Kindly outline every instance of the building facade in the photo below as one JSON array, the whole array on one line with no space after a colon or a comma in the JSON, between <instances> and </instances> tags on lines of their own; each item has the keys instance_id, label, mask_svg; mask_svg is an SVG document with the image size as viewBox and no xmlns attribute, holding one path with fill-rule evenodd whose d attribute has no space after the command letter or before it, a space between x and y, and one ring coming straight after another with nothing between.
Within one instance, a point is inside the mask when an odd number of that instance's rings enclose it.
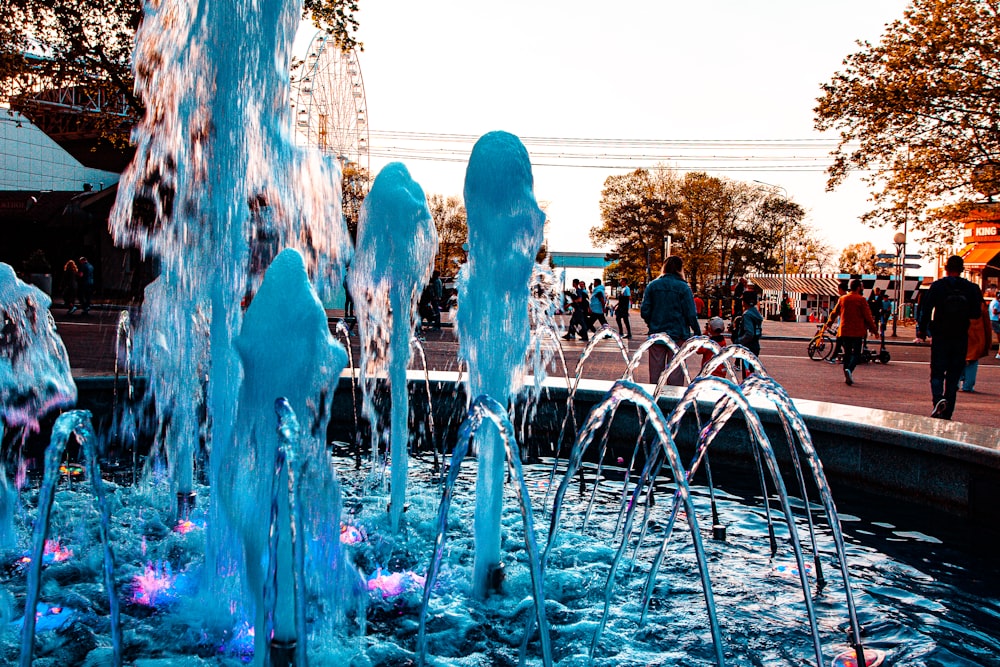
<instances>
[{"instance_id":1,"label":"building facade","mask_svg":"<svg viewBox=\"0 0 1000 667\"><path fill-rule=\"evenodd\" d=\"M991 291L1000 288L1000 204L988 203L979 206L970 213L964 221L963 238L964 246L960 253L965 262L965 269L970 279L979 284L985 290Z\"/></svg>"}]
</instances>

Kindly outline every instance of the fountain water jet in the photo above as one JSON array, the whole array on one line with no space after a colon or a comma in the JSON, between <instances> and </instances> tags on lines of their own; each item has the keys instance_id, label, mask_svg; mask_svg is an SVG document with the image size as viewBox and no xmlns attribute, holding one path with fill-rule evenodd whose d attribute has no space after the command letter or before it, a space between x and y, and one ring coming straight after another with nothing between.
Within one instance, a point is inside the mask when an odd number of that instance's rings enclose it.
<instances>
[{"instance_id":1,"label":"fountain water jet","mask_svg":"<svg viewBox=\"0 0 1000 667\"><path fill-rule=\"evenodd\" d=\"M296 587L292 537L287 529L292 523L289 494L274 491L288 488L288 467L276 477L260 473L274 468L281 439L273 424L273 407L276 396L282 396L305 424L298 441L299 457L314 462L308 479L300 479L300 483L335 489L337 485L325 452L325 436L335 384L347 362L347 354L333 338L323 309L309 283L302 257L296 250L285 249L272 261L259 291L245 314L242 331L236 342L245 375L239 400L235 445L227 449L220 463L226 482L217 486L219 501L239 535L244 554L243 563L255 611L255 655L263 655L268 637L263 596L267 584L262 565L270 543L268 524L259 520L277 497L278 544L269 565L276 573L276 610L273 615L273 638L278 641L293 641L297 638L295 599ZM311 502L300 510L301 516L315 516L314 523L339 526L339 499L303 494Z\"/></svg>"},{"instance_id":2,"label":"fountain water jet","mask_svg":"<svg viewBox=\"0 0 1000 667\"><path fill-rule=\"evenodd\" d=\"M175 282L165 320L154 324L170 327L197 310L205 314L210 364L206 401L210 404L211 488L216 491L207 560L216 558L232 528L239 534L246 580L257 615L271 612L262 599L273 591L275 636L281 642L298 639L303 567L335 567L340 496L322 444L332 383L343 363L321 329L326 323L307 281L334 281L348 254L336 201L336 166L287 147L286 81L283 73L297 6L263 2L164 2L151 7L142 28L136 57L140 90L150 114L137 136L138 158L122 184L115 222L118 236L161 260L166 278ZM531 192L530 166L522 145L512 136L494 132L478 144L470 163L466 189L473 248L464 278L459 327L475 397L484 392L495 399L482 429L493 434L480 440L474 592L481 596L491 567L499 561L497 505L502 501L504 462L513 467L518 458L503 420L524 354L529 309L522 298L522 269L531 265L539 239L542 216ZM294 264L293 317L281 307L282 292L266 279L244 319L239 300L256 285L250 239L266 228L276 247L300 247L303 257L278 256L271 268L280 276L282 266ZM296 441L301 450L293 480L276 460L287 433L276 434L271 409L277 394L285 394L306 426ZM273 543L256 521L276 496L274 557L265 559L262 552ZM299 525L317 536L302 564L293 542ZM294 359L283 368L281 341L289 328L297 338ZM306 498L323 498L325 503L293 509L286 484ZM267 661L265 623L256 629L256 661ZM204 371L188 345L180 345L188 370L196 376ZM540 579L532 569L532 590L540 611L544 599ZM260 583L265 562L274 569L275 587ZM299 316L308 321L305 336L286 324ZM685 473L666 452L678 485ZM210 561L204 569L210 582L221 570ZM326 580L320 588L328 595L342 590ZM171 444L167 456L188 456ZM233 34L249 37L232 49ZM147 368L152 375L165 372L153 364ZM500 276L511 276L509 282L497 285ZM662 418L652 426L660 435ZM524 484L517 479L524 505ZM315 354L329 362L315 364ZM52 406L45 397L37 405Z\"/></svg>"},{"instance_id":3,"label":"fountain water jet","mask_svg":"<svg viewBox=\"0 0 1000 667\"><path fill-rule=\"evenodd\" d=\"M69 361L64 344L56 332L54 321L49 311L51 298L36 287L20 281L10 265L0 263L0 352L0 422L0 445L4 440L6 429L13 428L28 432L38 431L40 419L49 412L76 404L77 389L71 374ZM6 470L0 470L0 548L11 547L14 541L13 516L15 500L7 481Z\"/></svg>"},{"instance_id":4,"label":"fountain water jet","mask_svg":"<svg viewBox=\"0 0 1000 667\"><path fill-rule=\"evenodd\" d=\"M535 201L530 161L526 150L516 136L498 131L481 136L473 148L467 168L464 195L468 218L469 240L468 263L462 269L459 282L459 307L456 318L461 356L469 365L469 397L489 396L505 407L509 403L518 370L522 368L530 339L528 304L529 286L536 257L543 240L544 215ZM489 589L490 572L500 564L500 517L502 506L504 471L504 445L495 428L487 426L486 432L480 435L477 452L479 460L474 531L476 542L473 588L475 596L484 597Z\"/></svg>"},{"instance_id":5,"label":"fountain water jet","mask_svg":"<svg viewBox=\"0 0 1000 667\"><path fill-rule=\"evenodd\" d=\"M52 432L52 441L45 454L45 477L39 493L38 513L34 526L32 555L29 568L24 620L22 628L20 662L21 667L31 667L35 634L35 611L40 593L43 558L49 525L49 518L60 474L60 464L69 438L75 435L84 449L88 477L92 485L100 519L99 529L103 552L103 573L104 583L109 602L110 635L113 649L112 666L117 667L122 664L122 643L118 599L114 576L114 557L110 543L109 513L105 497L98 459L97 445L92 426L90 413L85 411L69 411L58 418Z\"/></svg>"},{"instance_id":6,"label":"fountain water jet","mask_svg":"<svg viewBox=\"0 0 1000 667\"><path fill-rule=\"evenodd\" d=\"M409 408L406 372L411 356L410 342L417 322L417 298L430 276L438 245L437 232L428 209L424 192L401 163L390 163L379 172L362 206L355 259L348 277L349 288L355 303L362 343L361 379L364 389L364 411L372 425L372 453L377 453L384 437L377 426L378 417L374 402L377 381L387 375L391 394L390 406L391 420L389 439L391 448L390 518L393 531L398 531L405 501L409 437L407 423Z\"/></svg>"}]
</instances>

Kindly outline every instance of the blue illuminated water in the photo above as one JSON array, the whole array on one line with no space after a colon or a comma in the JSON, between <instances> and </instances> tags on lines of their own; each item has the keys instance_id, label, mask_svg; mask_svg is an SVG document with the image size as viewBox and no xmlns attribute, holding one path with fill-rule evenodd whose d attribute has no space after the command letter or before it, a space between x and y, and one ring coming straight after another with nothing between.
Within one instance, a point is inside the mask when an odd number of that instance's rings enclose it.
<instances>
[{"instance_id":1,"label":"blue illuminated water","mask_svg":"<svg viewBox=\"0 0 1000 667\"><path fill-rule=\"evenodd\" d=\"M468 262L462 269L459 281L459 306L456 323L460 346L459 356L469 364L469 397L488 396L507 407L515 390L515 376L523 371L530 340L529 311L529 286L536 257L543 241L544 214L535 201L530 159L520 140L512 134L497 131L484 135L475 144L467 167L464 196L468 218L469 240ZM503 443L496 430L488 425L478 442L479 480L476 487L477 509L473 529L476 538L474 588L477 597L485 595L490 573L499 563L500 549L499 517L501 512L506 453Z\"/></svg>"},{"instance_id":2,"label":"blue illuminated water","mask_svg":"<svg viewBox=\"0 0 1000 667\"><path fill-rule=\"evenodd\" d=\"M403 164L396 162L388 165L380 171L363 203L359 222L355 256L348 278L348 286L354 299L362 345L361 383L364 389L364 412L372 428L372 452L379 453L387 440L390 444L389 458L391 465L389 509L394 530L398 530L405 503L409 441L409 407L406 372L411 356L411 340L419 320L417 313L418 299L430 276L438 246L437 231L427 206L426 196ZM376 401L382 398L386 379L389 385L388 408L390 415L390 432L383 433Z\"/></svg>"},{"instance_id":3,"label":"blue illuminated water","mask_svg":"<svg viewBox=\"0 0 1000 667\"><path fill-rule=\"evenodd\" d=\"M892 666L992 665L1000 651L1000 569L974 526L850 492L838 496L866 645L887 651ZM761 497L740 468L716 466L715 492L729 533L727 542L706 541L729 665L803 665L812 649L785 532L779 528L780 554L771 559ZM199 580L205 532L175 533L169 526L171 498L113 486L113 531L126 657L130 660L200 656L214 664L239 665L254 643L241 642L239 623L227 625L204 613L191 589L153 608L136 601L132 586L154 564L168 562L185 587ZM460 471L448 521L454 526L429 610L428 635L432 664L514 665L525 623L532 610L527 552L521 548L506 553L505 594L470 605L473 536L457 527L472 520L476 471L472 466ZM676 540L652 599L649 621L641 629L637 623L653 542L632 575L624 577L595 658L595 665L715 665L689 540ZM605 580L614 549L605 537L615 524L622 469L606 465L596 514L584 532L576 520L566 521L545 579L555 664L582 665L599 618ZM61 635L39 624L41 652L54 665L80 665L87 655L107 656L106 597L100 584L99 544L79 526L94 508L85 484L61 489L52 529L79 558L46 565L47 600L74 615ZM429 460L413 459L411 469L410 531L405 540L393 538L383 506L365 505L364 472L355 472L352 458L334 460L344 493L345 520L364 529L366 540L345 548L360 570L352 586L360 593L379 570L424 573L432 555L440 488ZM413 659L421 589L415 587L394 598L366 591L366 612L346 612L342 643L312 642L312 664L369 664L386 667ZM0 662L16 664L19 608L24 591L23 569L8 563L0 582L6 592L0 615L7 628L0 635ZM841 591L835 579L816 599L827 656L847 645ZM526 481L540 520L547 517L540 506L549 474L548 462L525 466ZM514 503L507 503L500 522L504 544L523 544L523 520ZM574 492L565 497L564 513L580 518L588 500ZM708 489L694 484L691 497L701 516L708 516ZM828 570L836 568L825 526L820 526L822 562ZM661 535L668 511L665 501L649 530ZM529 644L529 664L540 664L537 641ZM666 479L656 484L663 500L674 490ZM210 489L198 487L199 494L210 500Z\"/></svg>"},{"instance_id":4,"label":"blue illuminated water","mask_svg":"<svg viewBox=\"0 0 1000 667\"><path fill-rule=\"evenodd\" d=\"M44 484L21 474L19 494L2 493L0 662L63 665L269 664L274 646L288 647L297 664L391 667L414 663L425 650L430 664L479 665L534 665L800 665L828 661L855 639L849 592L853 591L866 645L886 652L892 665L989 664L1000 654L996 562L949 550L930 523L878 519L885 506L868 507L865 521L847 515L844 540L828 495L812 503L769 492L762 467L776 468L758 421L747 412L757 465L717 476L712 492L690 480L670 443L675 420L632 384L620 391L644 407L657 438L643 487L615 465L587 466L583 450L601 424L592 420L571 455L593 491L581 497L552 459L522 468L506 411L522 385L532 337L559 340L544 299L532 292L546 281L535 265L545 218L535 199L529 154L514 134L484 134L470 156L464 191L469 227L469 257L460 277L456 325L474 413L461 432L480 429L472 456L453 460L446 489L434 464L407 457L407 385L401 378L410 354L415 298L427 279L436 244L422 190L402 164L382 171L365 206L356 247L351 247L340 210L339 167L333 158L293 145L288 107L291 44L302 3L277 0L166 0L148 5L136 44L137 89L149 112L135 133L136 158L123 176L111 224L116 240L158 260L162 275L149 289L137 329L139 370L149 378L151 404L132 406L132 417L155 412L157 437L140 478L97 469L97 455L115 445L115 434L91 433L78 412L72 433L90 460L83 480L49 462ZM65 353L46 310L49 304L0 265L0 300L6 312L0 382L5 429L34 428L42 415L67 406L76 397ZM347 263L361 320L364 379L390 378L389 489L370 481L384 472L377 456L363 469L330 455L327 424L347 353L333 338L319 297L340 287ZM741 389L731 384L701 434L711 437L752 391L771 391L757 378ZM697 528L710 523L712 498L729 539L711 540ZM814 562L825 571L850 570L855 583L831 576L820 591ZM796 543L816 532L816 560L804 558ZM70 431L59 427L50 453L59 460ZM199 498L190 515L179 513L178 493ZM632 451L636 444L610 441L610 450ZM607 416L622 395L605 397ZM629 505L622 538L621 498ZM671 534L675 520L691 528Z\"/></svg>"}]
</instances>

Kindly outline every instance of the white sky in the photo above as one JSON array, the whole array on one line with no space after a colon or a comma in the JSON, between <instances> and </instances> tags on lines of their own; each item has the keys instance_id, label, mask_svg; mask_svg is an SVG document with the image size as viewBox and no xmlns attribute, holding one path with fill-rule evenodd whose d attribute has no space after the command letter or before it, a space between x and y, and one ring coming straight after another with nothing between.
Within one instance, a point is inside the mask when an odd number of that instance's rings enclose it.
<instances>
[{"instance_id":1,"label":"white sky","mask_svg":"<svg viewBox=\"0 0 1000 667\"><path fill-rule=\"evenodd\" d=\"M419 159L401 152L408 142L385 133L416 132L478 136L492 130L505 130L523 137L534 162L536 198L549 203L551 249L566 251L592 250L587 231L600 223L598 204L604 178L661 161L747 181L755 179L780 186L809 213L807 218L836 251L850 243L869 239L880 251L891 248L892 229L871 230L857 221L867 207L867 191L856 176L832 193L825 192L825 158L834 138L813 131L813 110L821 87L857 47L854 40L878 41L887 22L903 17L904 0L622 0L614 3L585 0L511 0L486 4L472 0L362 0L359 17L364 51L359 55L367 98L373 174L392 159L401 159L428 194L461 195L469 144L432 139L408 144L422 159L437 155L458 161ZM676 143L638 147L590 146L587 151L652 155L635 161L617 157L603 163L620 167L539 166L542 162L564 164L568 161L540 153L581 149L563 145L541 146L528 137L663 140L780 140L775 164L812 163L812 171L727 171L719 156L765 155L766 148L741 146L727 150L717 144L682 150ZM816 147L787 145L791 140L829 140ZM602 164L591 158L576 163Z\"/></svg>"}]
</instances>

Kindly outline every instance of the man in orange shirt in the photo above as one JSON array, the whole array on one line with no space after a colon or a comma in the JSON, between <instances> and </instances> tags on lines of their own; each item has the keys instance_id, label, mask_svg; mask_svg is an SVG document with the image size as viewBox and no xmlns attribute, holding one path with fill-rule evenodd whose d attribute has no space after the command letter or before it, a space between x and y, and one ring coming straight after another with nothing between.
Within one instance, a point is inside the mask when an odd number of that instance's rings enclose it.
<instances>
[{"instance_id":1,"label":"man in orange shirt","mask_svg":"<svg viewBox=\"0 0 1000 667\"><path fill-rule=\"evenodd\" d=\"M862 345L868 331L877 334L878 330L866 299L862 296L863 284L860 279L852 279L849 285L849 292L840 298L828 320L828 325L832 323L839 314L840 320L840 326L838 330L838 340L844 349L843 368L846 384L853 385L853 372L860 357Z\"/></svg>"}]
</instances>

